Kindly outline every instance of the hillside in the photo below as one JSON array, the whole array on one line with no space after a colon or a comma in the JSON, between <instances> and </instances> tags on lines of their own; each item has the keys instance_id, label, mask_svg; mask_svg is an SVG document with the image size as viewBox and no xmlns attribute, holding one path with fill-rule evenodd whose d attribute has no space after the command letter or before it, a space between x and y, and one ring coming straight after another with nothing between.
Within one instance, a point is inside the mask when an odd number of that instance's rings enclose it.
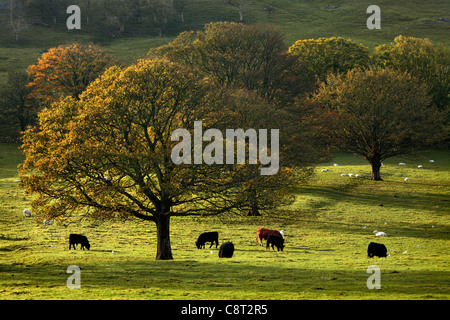
<instances>
[{"instance_id":1,"label":"hillside","mask_svg":"<svg viewBox=\"0 0 450 320\"><path fill-rule=\"evenodd\" d=\"M236 8L224 5L222 0L190 0L183 10L184 23L181 22L179 12L173 12L167 15L161 38L157 29L156 18L150 8L143 6L140 12L139 24L131 13L126 17L124 33L120 33L117 26L108 22L104 10L99 1L93 1L89 13L89 24L85 23L86 11L79 0L70 4L80 3L82 19L81 30L67 31L65 7L61 7L53 20L48 14L39 15L33 11L25 29L20 32L18 42L12 32L6 0L0 0L0 83L5 81L8 68L24 68L33 63L48 48L73 42L96 42L114 54L130 62L146 54L149 48L158 46L171 40L181 31L201 28L205 23L224 20L239 21L239 14ZM319 0L241 0L244 22L271 25L279 29L284 35L289 45L300 39L336 36L350 38L373 48L378 45L390 42L398 35L421 37L427 37L434 41L450 45L450 7L447 0L436 0L424 2L419 0L399 1L381 0L376 3L381 9L381 30L369 30L366 26L366 21L369 16L366 12L369 2L361 0L343 0L339 1Z\"/></svg>"}]
</instances>

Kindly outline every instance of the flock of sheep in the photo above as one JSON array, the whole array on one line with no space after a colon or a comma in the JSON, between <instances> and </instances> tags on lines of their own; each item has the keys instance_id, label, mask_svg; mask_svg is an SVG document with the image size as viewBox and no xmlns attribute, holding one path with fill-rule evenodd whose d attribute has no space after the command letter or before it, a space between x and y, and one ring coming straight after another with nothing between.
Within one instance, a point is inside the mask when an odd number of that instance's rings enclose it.
<instances>
[{"instance_id":1,"label":"flock of sheep","mask_svg":"<svg viewBox=\"0 0 450 320\"><path fill-rule=\"evenodd\" d=\"M361 176L360 174L346 173L342 173L341 176L344 177L352 177L361 178ZM329 172L329 168L325 168L320 171L322 172ZM406 166L406 163L400 161L399 166ZM423 165L418 165L419 170L420 169L424 168ZM403 179L405 180L406 182L410 180L409 177L407 177ZM333 166L337 167L340 164L334 163ZM434 163L434 160L429 160L430 163ZM383 166L383 163L380 164Z\"/></svg>"}]
</instances>

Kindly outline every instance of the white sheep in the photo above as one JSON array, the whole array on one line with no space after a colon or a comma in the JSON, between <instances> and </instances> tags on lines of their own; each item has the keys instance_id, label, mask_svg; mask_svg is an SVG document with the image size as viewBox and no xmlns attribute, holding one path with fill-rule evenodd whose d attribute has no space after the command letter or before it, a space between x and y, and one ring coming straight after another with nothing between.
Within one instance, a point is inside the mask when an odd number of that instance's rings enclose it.
<instances>
[{"instance_id":1,"label":"white sheep","mask_svg":"<svg viewBox=\"0 0 450 320\"><path fill-rule=\"evenodd\" d=\"M355 174L355 177L360 178L362 176L359 174Z\"/></svg>"},{"instance_id":2,"label":"white sheep","mask_svg":"<svg viewBox=\"0 0 450 320\"><path fill-rule=\"evenodd\" d=\"M285 234L285 231L283 230L281 230L279 231L282 236L283 238Z\"/></svg>"},{"instance_id":3,"label":"white sheep","mask_svg":"<svg viewBox=\"0 0 450 320\"><path fill-rule=\"evenodd\" d=\"M339 164L335 163L334 162L333 166L339 166Z\"/></svg>"},{"instance_id":4,"label":"white sheep","mask_svg":"<svg viewBox=\"0 0 450 320\"><path fill-rule=\"evenodd\" d=\"M31 211L28 209L24 209L23 212L24 217L31 217Z\"/></svg>"},{"instance_id":5,"label":"white sheep","mask_svg":"<svg viewBox=\"0 0 450 320\"><path fill-rule=\"evenodd\" d=\"M423 168L423 165L419 165L418 168Z\"/></svg>"},{"instance_id":6,"label":"white sheep","mask_svg":"<svg viewBox=\"0 0 450 320\"><path fill-rule=\"evenodd\" d=\"M47 225L48 225L52 226L54 222L54 220L44 220L44 226Z\"/></svg>"},{"instance_id":7,"label":"white sheep","mask_svg":"<svg viewBox=\"0 0 450 320\"><path fill-rule=\"evenodd\" d=\"M407 164L405 163L399 163L399 165L404 166Z\"/></svg>"},{"instance_id":8,"label":"white sheep","mask_svg":"<svg viewBox=\"0 0 450 320\"><path fill-rule=\"evenodd\" d=\"M326 169L322 169L321 172L328 172L330 170Z\"/></svg>"},{"instance_id":9,"label":"white sheep","mask_svg":"<svg viewBox=\"0 0 450 320\"><path fill-rule=\"evenodd\" d=\"M405 181L409 181L409 178L407 177L403 180Z\"/></svg>"},{"instance_id":10,"label":"white sheep","mask_svg":"<svg viewBox=\"0 0 450 320\"><path fill-rule=\"evenodd\" d=\"M344 177L348 175L344 173L340 175L342 176L343 177Z\"/></svg>"},{"instance_id":11,"label":"white sheep","mask_svg":"<svg viewBox=\"0 0 450 320\"><path fill-rule=\"evenodd\" d=\"M429 160L430 163L434 163L434 160Z\"/></svg>"},{"instance_id":12,"label":"white sheep","mask_svg":"<svg viewBox=\"0 0 450 320\"><path fill-rule=\"evenodd\" d=\"M384 232L380 232L377 230L373 231L377 237L385 237L388 235Z\"/></svg>"},{"instance_id":13,"label":"white sheep","mask_svg":"<svg viewBox=\"0 0 450 320\"><path fill-rule=\"evenodd\" d=\"M354 174L350 173L347 175L350 177L354 177Z\"/></svg>"}]
</instances>

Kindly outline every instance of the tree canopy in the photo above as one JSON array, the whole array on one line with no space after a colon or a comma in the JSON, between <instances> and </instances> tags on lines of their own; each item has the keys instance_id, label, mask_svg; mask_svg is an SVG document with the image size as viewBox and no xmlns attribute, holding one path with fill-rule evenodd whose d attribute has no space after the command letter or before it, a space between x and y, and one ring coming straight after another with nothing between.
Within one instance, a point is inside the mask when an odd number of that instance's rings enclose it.
<instances>
[{"instance_id":1,"label":"tree canopy","mask_svg":"<svg viewBox=\"0 0 450 320\"><path fill-rule=\"evenodd\" d=\"M450 49L441 44L436 45L426 38L417 38L411 37L399 36L394 39L394 42L388 45L386 44L376 47L374 53L375 59L378 65L409 73L427 84L429 89L429 92L435 104L440 110L444 110L448 108L450 101Z\"/></svg>"},{"instance_id":2,"label":"tree canopy","mask_svg":"<svg viewBox=\"0 0 450 320\"><path fill-rule=\"evenodd\" d=\"M196 32L183 32L172 42L162 47L150 50L149 55L163 56L201 71L222 85L247 89L256 92L268 102L281 106L292 103L295 98L311 90L313 86L313 77L296 57L287 52L287 47L282 36L279 31L272 28L255 25L246 25L241 23L227 22L218 22L205 25L205 30Z\"/></svg>"},{"instance_id":3,"label":"tree canopy","mask_svg":"<svg viewBox=\"0 0 450 320\"><path fill-rule=\"evenodd\" d=\"M370 53L367 47L352 40L339 37L332 37L328 38L324 38L300 40L296 41L289 49L289 53L296 56L305 63L310 72L318 77L319 80L324 81L329 73L344 73L356 67L365 68L369 66L371 61Z\"/></svg>"},{"instance_id":4,"label":"tree canopy","mask_svg":"<svg viewBox=\"0 0 450 320\"><path fill-rule=\"evenodd\" d=\"M85 45L75 43L73 44L60 46L52 48L43 54L36 64L28 67L28 75L31 80L28 85L31 89L30 96L40 102L43 106L47 106L61 98L68 96L78 99L80 94L86 89L88 85L105 71L108 67L120 64L119 60L93 44Z\"/></svg>"}]
</instances>

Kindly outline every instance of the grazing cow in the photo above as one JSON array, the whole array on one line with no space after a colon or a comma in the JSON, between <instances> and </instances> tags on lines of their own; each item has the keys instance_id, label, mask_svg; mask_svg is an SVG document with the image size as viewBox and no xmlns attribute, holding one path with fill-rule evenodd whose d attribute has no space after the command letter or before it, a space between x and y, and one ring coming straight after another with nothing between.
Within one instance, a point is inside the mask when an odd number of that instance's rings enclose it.
<instances>
[{"instance_id":1,"label":"grazing cow","mask_svg":"<svg viewBox=\"0 0 450 320\"><path fill-rule=\"evenodd\" d=\"M205 232L200 235L195 243L198 249L203 248L205 248L205 243L207 242L211 242L210 248L211 248L215 241L216 245L216 249L219 243L218 240L218 232Z\"/></svg>"},{"instance_id":2,"label":"grazing cow","mask_svg":"<svg viewBox=\"0 0 450 320\"><path fill-rule=\"evenodd\" d=\"M230 258L233 256L234 250L234 246L232 242L226 242L222 244L219 249L219 258Z\"/></svg>"},{"instance_id":3,"label":"grazing cow","mask_svg":"<svg viewBox=\"0 0 450 320\"><path fill-rule=\"evenodd\" d=\"M282 237L281 233L278 231L265 228L258 228L257 231L256 236L257 234L257 241L258 241L260 246L262 246L262 239L268 240L267 239L270 234L274 234L279 236Z\"/></svg>"},{"instance_id":4,"label":"grazing cow","mask_svg":"<svg viewBox=\"0 0 450 320\"><path fill-rule=\"evenodd\" d=\"M372 258L372 257L376 256L381 257L387 257L387 249L385 245L383 244L382 244L371 242L368 247L367 253L368 251L368 257Z\"/></svg>"},{"instance_id":5,"label":"grazing cow","mask_svg":"<svg viewBox=\"0 0 450 320\"><path fill-rule=\"evenodd\" d=\"M85 250L83 249L86 247L89 251L90 249L90 244L86 236L77 234L70 234L69 239L69 251L72 245L75 251L76 250L75 245L76 244L81 244L81 249Z\"/></svg>"},{"instance_id":6,"label":"grazing cow","mask_svg":"<svg viewBox=\"0 0 450 320\"><path fill-rule=\"evenodd\" d=\"M278 247L277 248L277 251L283 251L284 245L284 240L282 237L275 234L270 234L267 239L267 241L266 250L271 244L271 246L274 251L274 246Z\"/></svg>"}]
</instances>

